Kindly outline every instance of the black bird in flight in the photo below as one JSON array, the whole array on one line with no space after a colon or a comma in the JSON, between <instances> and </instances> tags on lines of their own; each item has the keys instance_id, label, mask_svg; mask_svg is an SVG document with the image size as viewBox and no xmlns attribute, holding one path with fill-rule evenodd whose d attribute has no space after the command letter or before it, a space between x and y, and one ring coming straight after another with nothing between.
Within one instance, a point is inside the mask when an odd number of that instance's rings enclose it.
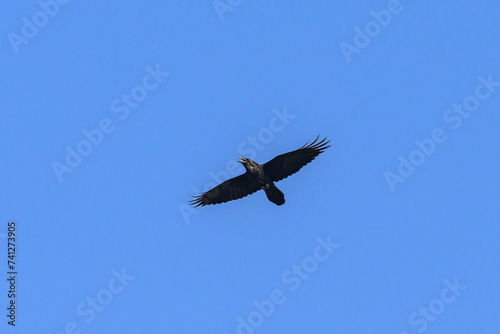
<instances>
[{"instance_id":1,"label":"black bird in flight","mask_svg":"<svg viewBox=\"0 0 500 334\"><path fill-rule=\"evenodd\" d=\"M229 179L204 193L193 197L195 198L189 202L196 207L214 204L219 204L245 197L261 189L264 190L269 200L279 206L285 203L284 194L278 189L274 183L284 179L297 172L303 167L314 159L330 146L326 138L318 142L319 136L310 144L306 143L304 146L294 151L279 155L266 163L261 165L248 158L240 157L238 162L242 163L246 170L245 174Z\"/></svg>"}]
</instances>

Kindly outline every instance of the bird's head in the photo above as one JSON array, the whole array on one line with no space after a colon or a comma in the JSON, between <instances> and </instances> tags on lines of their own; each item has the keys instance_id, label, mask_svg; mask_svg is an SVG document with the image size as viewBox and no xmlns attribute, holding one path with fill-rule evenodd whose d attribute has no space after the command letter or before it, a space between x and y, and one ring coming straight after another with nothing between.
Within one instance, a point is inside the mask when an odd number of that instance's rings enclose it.
<instances>
[{"instance_id":1,"label":"bird's head","mask_svg":"<svg viewBox=\"0 0 500 334\"><path fill-rule=\"evenodd\" d=\"M253 168L254 168L258 166L258 164L252 160L248 158L243 157L239 157L240 160L238 162L242 163L246 170Z\"/></svg>"}]
</instances>

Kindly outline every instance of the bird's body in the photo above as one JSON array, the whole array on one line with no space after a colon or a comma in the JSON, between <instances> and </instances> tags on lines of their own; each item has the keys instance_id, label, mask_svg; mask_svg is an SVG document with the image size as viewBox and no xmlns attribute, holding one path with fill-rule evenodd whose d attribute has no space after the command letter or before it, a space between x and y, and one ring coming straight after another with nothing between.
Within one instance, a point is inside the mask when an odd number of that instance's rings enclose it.
<instances>
[{"instance_id":1,"label":"bird's body","mask_svg":"<svg viewBox=\"0 0 500 334\"><path fill-rule=\"evenodd\" d=\"M284 195L275 185L270 175L266 174L264 169L264 165L259 164L250 159L242 157L239 157L240 161L239 162L243 164L246 170L260 185L262 190L264 190L269 200L277 205L281 205L285 203Z\"/></svg>"},{"instance_id":2,"label":"bird's body","mask_svg":"<svg viewBox=\"0 0 500 334\"><path fill-rule=\"evenodd\" d=\"M281 205L285 203L284 194L276 187L275 183L295 173L321 153L327 148L330 147L326 138L317 143L318 138L309 145L305 145L294 151L283 154L276 157L264 164L259 164L252 160L247 158L241 157L239 162L243 164L246 170L244 174L238 176L227 180L210 190L195 197L191 202L195 207L223 203L232 200L242 198L259 190L264 190L268 199L277 205Z\"/></svg>"}]
</instances>

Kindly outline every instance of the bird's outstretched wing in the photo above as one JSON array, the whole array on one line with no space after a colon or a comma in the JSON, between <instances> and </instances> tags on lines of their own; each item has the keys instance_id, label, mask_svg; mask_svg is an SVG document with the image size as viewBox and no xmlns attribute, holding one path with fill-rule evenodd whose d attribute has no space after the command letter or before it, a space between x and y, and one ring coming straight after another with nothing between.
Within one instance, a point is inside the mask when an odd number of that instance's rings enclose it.
<instances>
[{"instance_id":1,"label":"bird's outstretched wing","mask_svg":"<svg viewBox=\"0 0 500 334\"><path fill-rule=\"evenodd\" d=\"M318 142L319 136L310 144L307 143L299 149L283 154L277 156L263 165L264 172L271 177L274 182L279 181L299 171L300 169L313 160L326 149L330 146L326 140L326 138Z\"/></svg>"},{"instance_id":2,"label":"bird's outstretched wing","mask_svg":"<svg viewBox=\"0 0 500 334\"><path fill-rule=\"evenodd\" d=\"M204 193L193 197L195 198L189 202L196 207L214 204L219 204L245 197L261 189L261 185L247 172L234 178L229 179Z\"/></svg>"}]
</instances>

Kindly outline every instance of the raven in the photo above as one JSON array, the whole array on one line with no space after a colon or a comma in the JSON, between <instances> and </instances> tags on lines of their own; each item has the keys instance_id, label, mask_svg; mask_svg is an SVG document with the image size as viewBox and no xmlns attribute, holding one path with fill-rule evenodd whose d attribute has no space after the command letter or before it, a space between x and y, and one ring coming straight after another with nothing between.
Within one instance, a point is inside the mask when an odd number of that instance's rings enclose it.
<instances>
[{"instance_id":1,"label":"raven","mask_svg":"<svg viewBox=\"0 0 500 334\"><path fill-rule=\"evenodd\" d=\"M219 204L245 197L261 189L264 190L269 200L279 206L285 203L284 194L278 189L274 183L286 178L291 175L297 172L303 167L314 159L330 146L325 138L318 142L319 136L310 144L306 143L304 146L294 151L279 155L262 165L255 162L249 158L240 157L238 162L242 163L246 170L245 174L229 179L204 193L193 197L195 198L189 202L196 207L214 204Z\"/></svg>"}]
</instances>

